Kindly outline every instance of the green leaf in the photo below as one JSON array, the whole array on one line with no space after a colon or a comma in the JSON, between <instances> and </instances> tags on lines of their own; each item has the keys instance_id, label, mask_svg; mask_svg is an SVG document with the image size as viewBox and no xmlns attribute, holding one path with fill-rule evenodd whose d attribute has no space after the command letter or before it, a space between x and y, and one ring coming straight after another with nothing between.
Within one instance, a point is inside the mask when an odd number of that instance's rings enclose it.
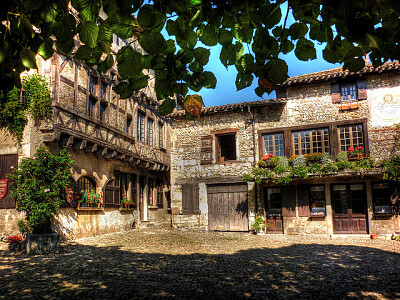
<instances>
[{"instance_id":1,"label":"green leaf","mask_svg":"<svg viewBox=\"0 0 400 300\"><path fill-rule=\"evenodd\" d=\"M79 17L84 21L89 21L96 22L99 16L100 9L102 4L101 5L101 0L72 0L71 3L74 8L79 12Z\"/></svg>"},{"instance_id":2,"label":"green leaf","mask_svg":"<svg viewBox=\"0 0 400 300\"><path fill-rule=\"evenodd\" d=\"M99 30L99 29L96 23L91 21L87 21L89 22L81 22L79 26L79 37L82 42L91 48L92 48L96 47Z\"/></svg>"},{"instance_id":3,"label":"green leaf","mask_svg":"<svg viewBox=\"0 0 400 300\"><path fill-rule=\"evenodd\" d=\"M202 109L204 105L204 103L201 96L196 94L197 95L187 95L184 100L184 107L185 109L189 114L198 118L200 118L201 112L202 114Z\"/></svg>"},{"instance_id":4,"label":"green leaf","mask_svg":"<svg viewBox=\"0 0 400 300\"><path fill-rule=\"evenodd\" d=\"M134 91L137 91L144 88L148 86L149 75L143 75L143 72L139 77L129 80L130 82L130 87L132 87Z\"/></svg>"},{"instance_id":5,"label":"green leaf","mask_svg":"<svg viewBox=\"0 0 400 300\"><path fill-rule=\"evenodd\" d=\"M270 29L280 22L282 15L281 10L279 4L267 4L259 9L259 13L262 21L266 28Z\"/></svg>"},{"instance_id":6,"label":"green leaf","mask_svg":"<svg viewBox=\"0 0 400 300\"><path fill-rule=\"evenodd\" d=\"M211 89L209 88L215 89L217 82L217 80L215 76L212 72L206 71L202 73L202 83L204 87L204 88Z\"/></svg>"},{"instance_id":7,"label":"green leaf","mask_svg":"<svg viewBox=\"0 0 400 300\"><path fill-rule=\"evenodd\" d=\"M114 91L118 94L119 94L121 99L126 99L131 97L134 91L132 85L130 88L129 83L125 82L120 82L117 86L113 88Z\"/></svg>"},{"instance_id":8,"label":"green leaf","mask_svg":"<svg viewBox=\"0 0 400 300\"><path fill-rule=\"evenodd\" d=\"M232 32L224 28L220 28L218 32L218 42L223 46L227 46L231 44L233 39L233 35Z\"/></svg>"},{"instance_id":9,"label":"green leaf","mask_svg":"<svg viewBox=\"0 0 400 300\"><path fill-rule=\"evenodd\" d=\"M246 74L251 74L253 71L255 67L254 58L251 54L245 54L236 62L235 66L239 73Z\"/></svg>"},{"instance_id":10,"label":"green leaf","mask_svg":"<svg viewBox=\"0 0 400 300\"><path fill-rule=\"evenodd\" d=\"M294 49L294 45L291 41L287 40L283 41L283 42L281 46L281 52L284 54L286 54L290 52Z\"/></svg>"},{"instance_id":11,"label":"green leaf","mask_svg":"<svg viewBox=\"0 0 400 300\"><path fill-rule=\"evenodd\" d=\"M208 46L213 46L217 44L218 42L218 35L216 27L212 25L206 25L201 31L199 28L198 32L200 41L204 44Z\"/></svg>"},{"instance_id":12,"label":"green leaf","mask_svg":"<svg viewBox=\"0 0 400 300\"><path fill-rule=\"evenodd\" d=\"M38 0L34 1L28 0L22 0L21 2L24 7L29 11L35 10L40 8L42 6L43 2L43 0Z\"/></svg>"},{"instance_id":13,"label":"green leaf","mask_svg":"<svg viewBox=\"0 0 400 300\"><path fill-rule=\"evenodd\" d=\"M203 72L204 69L202 64L197 60L193 61L193 62L189 64L189 68L192 72L196 73L194 72Z\"/></svg>"},{"instance_id":14,"label":"green leaf","mask_svg":"<svg viewBox=\"0 0 400 300\"><path fill-rule=\"evenodd\" d=\"M326 25L322 23L312 23L310 26L310 39L316 40L322 43L328 41L328 30L332 31L331 28Z\"/></svg>"},{"instance_id":15,"label":"green leaf","mask_svg":"<svg viewBox=\"0 0 400 300\"><path fill-rule=\"evenodd\" d=\"M22 48L21 52L20 53L20 57L23 64L26 68L33 69L37 69L36 61L35 57L35 53L34 53L30 50L26 48Z\"/></svg>"},{"instance_id":16,"label":"green leaf","mask_svg":"<svg viewBox=\"0 0 400 300\"><path fill-rule=\"evenodd\" d=\"M262 86L261 86L258 86L255 90L256 95L260 97L261 99L263 95L266 91Z\"/></svg>"},{"instance_id":17,"label":"green leaf","mask_svg":"<svg viewBox=\"0 0 400 300\"><path fill-rule=\"evenodd\" d=\"M113 33L123 39L127 39L132 38L136 30L136 26L134 18L132 15L120 12L118 12L108 17L107 22L111 29Z\"/></svg>"},{"instance_id":18,"label":"green leaf","mask_svg":"<svg viewBox=\"0 0 400 300\"><path fill-rule=\"evenodd\" d=\"M179 26L177 21L169 20L167 22L166 29L168 33L171 37L171 35L177 36L180 32Z\"/></svg>"},{"instance_id":19,"label":"green leaf","mask_svg":"<svg viewBox=\"0 0 400 300\"><path fill-rule=\"evenodd\" d=\"M252 28L244 27L241 24L235 23L233 28L232 29L233 36L240 42L250 43L251 39L252 41L253 34L253 30Z\"/></svg>"},{"instance_id":20,"label":"green leaf","mask_svg":"<svg viewBox=\"0 0 400 300\"><path fill-rule=\"evenodd\" d=\"M55 21L58 15L57 5L54 2L53 5L46 5L41 9L40 14L41 19L46 23L51 23ZM29 0L25 2L37 3L36 2L36 1Z\"/></svg>"},{"instance_id":21,"label":"green leaf","mask_svg":"<svg viewBox=\"0 0 400 300\"><path fill-rule=\"evenodd\" d=\"M193 51L194 56L199 63L204 66L205 65L208 63L210 55L210 50L206 49L202 47L197 47L199 48L195 48Z\"/></svg>"},{"instance_id":22,"label":"green leaf","mask_svg":"<svg viewBox=\"0 0 400 300\"><path fill-rule=\"evenodd\" d=\"M157 32L155 33L148 33L143 35L140 40L140 44L144 50L148 53L156 53L163 52L165 49L167 45L165 40L162 34Z\"/></svg>"},{"instance_id":23,"label":"green leaf","mask_svg":"<svg viewBox=\"0 0 400 300\"><path fill-rule=\"evenodd\" d=\"M236 87L238 91L250 86L252 86L251 85L253 81L253 75L249 74L242 74L238 73L235 81Z\"/></svg>"},{"instance_id":24,"label":"green leaf","mask_svg":"<svg viewBox=\"0 0 400 300\"><path fill-rule=\"evenodd\" d=\"M304 37L308 31L308 27L306 24L302 23L295 23L291 25L289 29L289 33L291 36L292 40L296 40Z\"/></svg>"},{"instance_id":25,"label":"green leaf","mask_svg":"<svg viewBox=\"0 0 400 300\"><path fill-rule=\"evenodd\" d=\"M164 50L164 54L168 55L169 54L174 54L176 50L175 41L171 39L170 39L166 41L166 49Z\"/></svg>"},{"instance_id":26,"label":"green leaf","mask_svg":"<svg viewBox=\"0 0 400 300\"><path fill-rule=\"evenodd\" d=\"M143 5L145 6L141 7L138 13L138 19L137 17L138 22L141 27L142 28L149 29L153 32L159 32L163 29L164 23L165 15L155 9L153 5Z\"/></svg>"},{"instance_id":27,"label":"green leaf","mask_svg":"<svg viewBox=\"0 0 400 300\"><path fill-rule=\"evenodd\" d=\"M89 66L97 64L99 64L100 60L101 57L103 53L101 49L97 47L93 48L91 48L86 45L83 45L79 47L74 56L75 59L84 60Z\"/></svg>"},{"instance_id":28,"label":"green leaf","mask_svg":"<svg viewBox=\"0 0 400 300\"><path fill-rule=\"evenodd\" d=\"M103 42L111 44L113 41L113 34L111 29L109 25L105 23L103 23L98 26L99 29L97 42Z\"/></svg>"},{"instance_id":29,"label":"green leaf","mask_svg":"<svg viewBox=\"0 0 400 300\"><path fill-rule=\"evenodd\" d=\"M176 36L176 39L179 46L184 49L193 49L197 43L197 35L193 30L189 29L186 29L184 33L178 36Z\"/></svg>"},{"instance_id":30,"label":"green leaf","mask_svg":"<svg viewBox=\"0 0 400 300\"><path fill-rule=\"evenodd\" d=\"M328 44L325 49L323 51L323 56L324 60L330 63L335 63L339 62L340 58L337 56L336 51L332 50L329 46Z\"/></svg>"},{"instance_id":31,"label":"green leaf","mask_svg":"<svg viewBox=\"0 0 400 300\"><path fill-rule=\"evenodd\" d=\"M224 66L227 67L236 63L237 60L241 57L244 50L243 46L240 42L236 42L236 44L222 47L220 55L220 59Z\"/></svg>"},{"instance_id":32,"label":"green leaf","mask_svg":"<svg viewBox=\"0 0 400 300\"><path fill-rule=\"evenodd\" d=\"M278 84L282 83L287 79L288 75L288 67L285 61L281 59L277 58L276 59L272 59L269 61L262 67L260 77L269 81L271 81L276 84Z\"/></svg>"},{"instance_id":33,"label":"green leaf","mask_svg":"<svg viewBox=\"0 0 400 300\"><path fill-rule=\"evenodd\" d=\"M38 54L44 59L46 60L52 57L54 52L53 46L53 42L51 38L45 38L40 46L38 50Z\"/></svg>"},{"instance_id":34,"label":"green leaf","mask_svg":"<svg viewBox=\"0 0 400 300\"><path fill-rule=\"evenodd\" d=\"M57 21L52 23L50 27L51 33L56 37L57 41L56 43L59 49L65 53L69 53L74 46L74 41L73 39L76 33L76 20L72 15L68 14L69 15L64 15Z\"/></svg>"},{"instance_id":35,"label":"green leaf","mask_svg":"<svg viewBox=\"0 0 400 300\"><path fill-rule=\"evenodd\" d=\"M157 99L165 99L169 97L170 95L172 98L173 94L173 93L170 87L171 86L171 82L168 80L167 79L163 80L156 79L155 88L156 93L157 95Z\"/></svg>"},{"instance_id":36,"label":"green leaf","mask_svg":"<svg viewBox=\"0 0 400 300\"><path fill-rule=\"evenodd\" d=\"M113 67L114 63L114 58L112 54L109 54L104 61L101 62L98 66L97 71L100 72L106 73L109 69Z\"/></svg>"},{"instance_id":37,"label":"green leaf","mask_svg":"<svg viewBox=\"0 0 400 300\"><path fill-rule=\"evenodd\" d=\"M355 72L360 70L365 66L365 62L363 58L364 53L362 49L359 47L354 47L344 55L344 64L343 69L347 69L351 72Z\"/></svg>"},{"instance_id":38,"label":"green leaf","mask_svg":"<svg viewBox=\"0 0 400 300\"><path fill-rule=\"evenodd\" d=\"M176 107L176 103L174 99L170 98L166 98L159 107L158 110L159 113L164 116L169 114L173 112L174 108Z\"/></svg>"},{"instance_id":39,"label":"green leaf","mask_svg":"<svg viewBox=\"0 0 400 300\"><path fill-rule=\"evenodd\" d=\"M296 57L300 60L305 61L311 60L316 58L316 51L313 43L305 38L300 38L302 39L299 39L296 45L295 53Z\"/></svg>"},{"instance_id":40,"label":"green leaf","mask_svg":"<svg viewBox=\"0 0 400 300\"><path fill-rule=\"evenodd\" d=\"M142 72L144 63L144 58L141 54L137 52L130 46L124 46L117 52L118 71L122 78L127 79L131 79L136 77Z\"/></svg>"}]
</instances>

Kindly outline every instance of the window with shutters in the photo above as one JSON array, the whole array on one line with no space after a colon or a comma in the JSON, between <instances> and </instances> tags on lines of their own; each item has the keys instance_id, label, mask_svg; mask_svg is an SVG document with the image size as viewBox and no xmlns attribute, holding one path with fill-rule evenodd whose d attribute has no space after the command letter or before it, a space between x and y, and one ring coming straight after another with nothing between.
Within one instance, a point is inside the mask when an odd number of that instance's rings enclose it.
<instances>
[{"instance_id":1,"label":"window with shutters","mask_svg":"<svg viewBox=\"0 0 400 300\"><path fill-rule=\"evenodd\" d=\"M106 183L103 190L104 190L103 195L104 193L104 202L106 207L118 207L120 204L120 187L121 189L120 182L121 174L119 170L114 170L114 174L113 178L110 178Z\"/></svg>"},{"instance_id":2,"label":"window with shutters","mask_svg":"<svg viewBox=\"0 0 400 300\"><path fill-rule=\"evenodd\" d=\"M145 140L145 114L139 111L137 117L137 137L138 141L144 142Z\"/></svg>"},{"instance_id":3,"label":"window with shutters","mask_svg":"<svg viewBox=\"0 0 400 300\"><path fill-rule=\"evenodd\" d=\"M393 186L391 186L389 182L374 182L376 183L372 183L372 196L373 200L374 214L392 214L392 205L391 200L393 193L394 195L394 190Z\"/></svg>"},{"instance_id":4,"label":"window with shutters","mask_svg":"<svg viewBox=\"0 0 400 300\"><path fill-rule=\"evenodd\" d=\"M208 136L202 136L201 139L201 151L200 156L201 154L201 159L200 164L204 165L205 164L211 164L212 162L212 136L210 135L206 135Z\"/></svg>"},{"instance_id":5,"label":"window with shutters","mask_svg":"<svg viewBox=\"0 0 400 300\"><path fill-rule=\"evenodd\" d=\"M268 216L281 216L282 214L282 197L281 188L277 187L275 188L267 188L266 191L267 194L266 197L267 202L266 205Z\"/></svg>"},{"instance_id":6,"label":"window with shutters","mask_svg":"<svg viewBox=\"0 0 400 300\"><path fill-rule=\"evenodd\" d=\"M200 214L199 205L199 191L198 184L193 183L195 184L183 184L182 187L182 214Z\"/></svg>"},{"instance_id":7,"label":"window with shutters","mask_svg":"<svg viewBox=\"0 0 400 300\"><path fill-rule=\"evenodd\" d=\"M328 128L324 128L320 129L316 129L297 131L293 131L293 140L294 154L298 155L302 155L310 153L318 153L330 152L329 137L329 133Z\"/></svg>"},{"instance_id":8,"label":"window with shutters","mask_svg":"<svg viewBox=\"0 0 400 300\"><path fill-rule=\"evenodd\" d=\"M237 159L236 152L236 134L234 133L227 133L229 134L224 134L216 135L216 161L224 161L235 160Z\"/></svg>"},{"instance_id":9,"label":"window with shutters","mask_svg":"<svg viewBox=\"0 0 400 300\"><path fill-rule=\"evenodd\" d=\"M324 185L317 185L313 186L309 186L309 192L310 210L312 215L325 215L326 213L325 189Z\"/></svg>"},{"instance_id":10,"label":"window with shutters","mask_svg":"<svg viewBox=\"0 0 400 300\"><path fill-rule=\"evenodd\" d=\"M284 156L284 136L283 132L279 132L277 133L265 134L263 135L264 145L264 155L269 154L273 154L276 156Z\"/></svg>"},{"instance_id":11,"label":"window with shutters","mask_svg":"<svg viewBox=\"0 0 400 300\"><path fill-rule=\"evenodd\" d=\"M362 100L367 100L366 82L367 81L363 78L356 80L349 80L337 82L332 84L332 103L337 103L350 102Z\"/></svg>"}]
</instances>

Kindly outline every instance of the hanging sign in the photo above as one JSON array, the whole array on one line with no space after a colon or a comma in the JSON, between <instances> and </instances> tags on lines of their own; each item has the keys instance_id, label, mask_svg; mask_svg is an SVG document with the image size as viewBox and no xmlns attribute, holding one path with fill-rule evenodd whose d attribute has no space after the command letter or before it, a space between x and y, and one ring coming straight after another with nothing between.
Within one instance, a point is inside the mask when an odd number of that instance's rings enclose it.
<instances>
[{"instance_id":1,"label":"hanging sign","mask_svg":"<svg viewBox=\"0 0 400 300\"><path fill-rule=\"evenodd\" d=\"M0 179L0 200L4 198L7 193L8 179Z\"/></svg>"}]
</instances>

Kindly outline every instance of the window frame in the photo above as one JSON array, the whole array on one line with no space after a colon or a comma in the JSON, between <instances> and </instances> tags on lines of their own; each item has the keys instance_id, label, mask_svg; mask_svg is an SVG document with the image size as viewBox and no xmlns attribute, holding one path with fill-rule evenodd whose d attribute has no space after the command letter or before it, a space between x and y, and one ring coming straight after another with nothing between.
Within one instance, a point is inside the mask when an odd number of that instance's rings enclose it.
<instances>
[{"instance_id":1,"label":"window frame","mask_svg":"<svg viewBox=\"0 0 400 300\"><path fill-rule=\"evenodd\" d=\"M326 200L325 185L323 184L314 184L316 185L311 185L308 187L309 197L309 203L310 215L313 216L326 216ZM311 189L316 187L322 187L322 189L321 191L323 195L324 206L323 207L323 213L317 212L313 212L313 203L317 203L314 201L312 201L312 191ZM315 207L318 208L322 208L321 206L319 207Z\"/></svg>"},{"instance_id":2,"label":"window frame","mask_svg":"<svg viewBox=\"0 0 400 300\"><path fill-rule=\"evenodd\" d=\"M368 158L369 154L369 150L367 118L359 118L361 119L347 120L334 122L330 122L296 126L266 129L262 130L258 130L258 137L259 157L262 158L265 152L263 134L270 134L275 133L284 132L284 141L285 157L291 157L294 153L294 146L292 140L292 132L294 131L309 130L327 127L329 132L330 148L330 153L332 158L335 159L337 155L341 152L339 144L339 132L338 127L342 126L351 125L356 125L361 124L363 129L364 153Z\"/></svg>"},{"instance_id":3,"label":"window frame","mask_svg":"<svg viewBox=\"0 0 400 300\"><path fill-rule=\"evenodd\" d=\"M231 132L227 133L215 134L215 153L216 161L218 162L233 161L237 161L238 159L237 146L236 138L237 138L236 132ZM221 147L221 137L226 137L229 136L233 136L234 146L232 147L234 150L234 154L235 158L233 159L228 158L228 159L224 156L222 156L223 152L226 153L225 148L225 147ZM224 148L224 152L223 149Z\"/></svg>"},{"instance_id":4,"label":"window frame","mask_svg":"<svg viewBox=\"0 0 400 300\"><path fill-rule=\"evenodd\" d=\"M85 175L83 175L76 180L75 185L76 189L75 198L78 196L81 197L81 191L84 190L90 192L91 192L92 189L95 193L96 192L96 188L97 186L95 180ZM83 180L84 182L82 183L81 181ZM89 187L87 190L86 187Z\"/></svg>"},{"instance_id":5,"label":"window frame","mask_svg":"<svg viewBox=\"0 0 400 300\"><path fill-rule=\"evenodd\" d=\"M338 142L339 152L342 151L349 151L347 150L351 147L357 147L362 146L365 150L365 146L366 144L364 134L363 134L365 130L364 129L364 125L362 124L348 124L350 125L345 125L337 126ZM350 144L348 146L345 142L344 144L344 148L342 150L342 142L340 129L347 127L349 128L349 134L351 135L349 139ZM362 126L362 132L361 139L362 137L362 142L360 145L359 143L355 144L354 141L355 138L352 127L355 126L357 126L360 125ZM359 139L359 137L356 138Z\"/></svg>"},{"instance_id":6,"label":"window frame","mask_svg":"<svg viewBox=\"0 0 400 300\"><path fill-rule=\"evenodd\" d=\"M392 204L391 197L394 191L393 185L390 182L386 181L375 181L371 182L371 189L373 208L373 214L376 215L393 215L393 209ZM383 199L382 194L382 192L380 191L377 192L380 197L377 197L377 195L374 190L379 190L381 189L374 189L374 184L386 184L388 185L387 189L389 193L389 197L387 199ZM378 199L387 202L387 205L376 205L378 201L377 202ZM377 206L381 207L382 211L377 211ZM385 211L386 210L382 207L389 207L389 210Z\"/></svg>"},{"instance_id":7,"label":"window frame","mask_svg":"<svg viewBox=\"0 0 400 300\"><path fill-rule=\"evenodd\" d=\"M137 140L144 143L146 139L145 138L145 124L146 114L141 111L138 111L137 116Z\"/></svg>"},{"instance_id":8,"label":"window frame","mask_svg":"<svg viewBox=\"0 0 400 300\"><path fill-rule=\"evenodd\" d=\"M147 124L146 129L147 127L147 132L146 143L150 146L154 146L154 120L150 118L147 118Z\"/></svg>"},{"instance_id":9,"label":"window frame","mask_svg":"<svg viewBox=\"0 0 400 300\"><path fill-rule=\"evenodd\" d=\"M158 121L158 144L159 148L164 148L164 137L163 139L164 135L163 132L164 128L164 124L160 121L159 123Z\"/></svg>"},{"instance_id":10,"label":"window frame","mask_svg":"<svg viewBox=\"0 0 400 300\"><path fill-rule=\"evenodd\" d=\"M298 130L293 130L291 135L293 148L292 150L294 155L304 155L310 153L323 153L328 152L329 154L331 149L330 140L329 127L325 127L321 128L317 128ZM321 147L323 151L318 151L318 147L317 146L315 151L312 151L314 142L313 138L314 136L313 131L318 132L322 132L321 136L323 140L319 141L316 141L321 143ZM309 137L309 146L310 152L307 152L308 147L303 149L303 144L308 144L305 142L301 141L302 137L301 135L303 132L307 132L310 134ZM325 134L325 130L327 130L327 133L328 151L326 151L325 141L326 143ZM295 138L300 139L299 144L298 153L296 153L296 144L298 144L294 141L297 139ZM295 137L296 132L297 133L301 134L300 135L299 137ZM305 151L305 153L302 152Z\"/></svg>"},{"instance_id":11,"label":"window frame","mask_svg":"<svg viewBox=\"0 0 400 300\"><path fill-rule=\"evenodd\" d=\"M277 154L276 147L279 146L275 143L276 139L276 135L282 134L282 138L283 154L284 156L285 150L285 140L284 132L282 131L280 132L268 133L262 134L263 143L264 147L264 155L270 154L274 154L274 156L282 156ZM272 137L272 144L273 150L272 152L266 151L265 146L266 142L265 138L269 136ZM279 154L280 154L281 150L279 150ZM277 140L280 141L280 139ZM280 147L280 144L279 145Z\"/></svg>"}]
</instances>

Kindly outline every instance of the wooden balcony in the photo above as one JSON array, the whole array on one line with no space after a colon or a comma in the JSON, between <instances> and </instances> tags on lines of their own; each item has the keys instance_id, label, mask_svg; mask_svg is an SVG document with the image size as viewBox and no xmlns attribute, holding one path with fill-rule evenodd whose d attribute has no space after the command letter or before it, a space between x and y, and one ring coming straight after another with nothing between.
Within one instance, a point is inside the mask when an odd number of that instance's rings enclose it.
<instances>
[{"instance_id":1,"label":"wooden balcony","mask_svg":"<svg viewBox=\"0 0 400 300\"><path fill-rule=\"evenodd\" d=\"M150 170L169 171L170 160L165 150L147 145L141 142L136 141L133 136L105 123L81 113L76 110L59 103L53 103L53 121L45 124L40 127L43 135L43 140L45 143L57 141L60 145L67 145L76 150L81 150L87 153L91 153L109 159L125 161L133 165L139 165Z\"/></svg>"}]
</instances>

